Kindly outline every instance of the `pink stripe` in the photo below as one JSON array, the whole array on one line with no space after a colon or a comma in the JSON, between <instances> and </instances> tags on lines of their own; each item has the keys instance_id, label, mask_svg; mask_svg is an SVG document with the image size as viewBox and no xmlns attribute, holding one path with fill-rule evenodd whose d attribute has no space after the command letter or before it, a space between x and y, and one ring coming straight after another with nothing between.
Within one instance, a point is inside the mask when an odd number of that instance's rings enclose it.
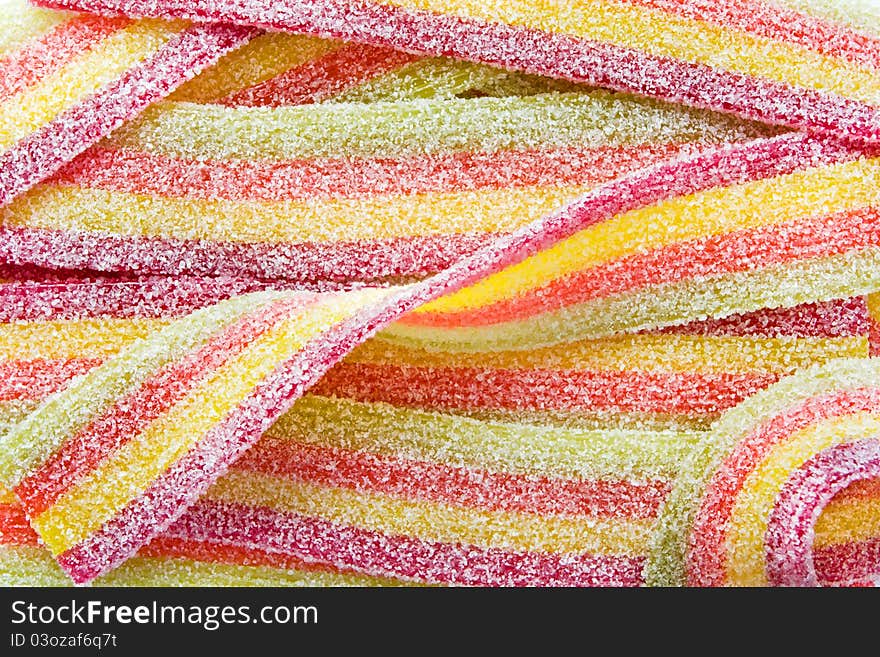
<instances>
[{"instance_id":1,"label":"pink stripe","mask_svg":"<svg viewBox=\"0 0 880 657\"><path fill-rule=\"evenodd\" d=\"M789 308L765 309L750 313L732 315L724 318L697 321L662 329L656 332L667 334L722 336L731 336L821 338L836 338L866 336L869 331L866 298L860 297L803 304Z\"/></svg>"},{"instance_id":2,"label":"pink stripe","mask_svg":"<svg viewBox=\"0 0 880 657\"><path fill-rule=\"evenodd\" d=\"M818 453L792 473L777 497L765 534L766 568L769 583L774 586L817 586L818 580L813 554L814 527L823 509L835 495L856 481L880 477L880 442L871 438L835 446Z\"/></svg>"},{"instance_id":3,"label":"pink stripe","mask_svg":"<svg viewBox=\"0 0 880 657\"><path fill-rule=\"evenodd\" d=\"M813 559L819 583L825 585L871 582L875 585L880 585L880 536L864 541L847 543L814 549Z\"/></svg>"},{"instance_id":4,"label":"pink stripe","mask_svg":"<svg viewBox=\"0 0 880 657\"><path fill-rule=\"evenodd\" d=\"M93 281L85 280L66 282L19 282L0 285L0 322L28 321L69 320L102 316L121 318L152 318L181 316L235 295L265 289L267 284L242 279L181 277L177 278L156 278L126 281Z\"/></svg>"},{"instance_id":5,"label":"pink stripe","mask_svg":"<svg viewBox=\"0 0 880 657\"><path fill-rule=\"evenodd\" d=\"M165 96L200 70L216 61L222 54L245 43L256 31L250 28L216 26L195 26L174 37L154 54L128 70L121 76L98 91L57 116L48 124L19 141L0 155L0 206L7 204L16 196L56 171L64 164L155 101Z\"/></svg>"},{"instance_id":6,"label":"pink stripe","mask_svg":"<svg viewBox=\"0 0 880 657\"><path fill-rule=\"evenodd\" d=\"M755 0L738 0L734 2L720 2L712 0L624 0L629 3L654 9L696 20L711 22L728 30L738 30L786 43L798 44L827 56L845 59L870 68L880 68L880 40L842 25L830 22L797 11Z\"/></svg>"},{"instance_id":7,"label":"pink stripe","mask_svg":"<svg viewBox=\"0 0 880 657\"><path fill-rule=\"evenodd\" d=\"M735 114L772 123L830 133L863 143L880 142L880 110L867 104L828 94L664 57L652 56L633 50L525 28L344 0L252 0L246 3L229 0L39 0L44 6L74 8L100 13L178 17L215 21L219 20L293 32L314 34L482 62L654 97Z\"/></svg>"},{"instance_id":8,"label":"pink stripe","mask_svg":"<svg viewBox=\"0 0 880 657\"><path fill-rule=\"evenodd\" d=\"M444 270L463 257L491 244L498 238L496 234L455 234L439 236L328 243L301 243L283 244L216 242L159 238L114 236L66 231L0 228L0 257L24 261L47 267L85 268L114 271L132 271L144 274L252 277L267 280L344 282L421 277Z\"/></svg>"},{"instance_id":9,"label":"pink stripe","mask_svg":"<svg viewBox=\"0 0 880 657\"><path fill-rule=\"evenodd\" d=\"M122 562L181 515L259 436L334 364L359 344L408 311L428 301L472 283L590 225L618 213L705 186L729 184L780 166L779 160L785 156L799 158L806 154L821 156L840 150L801 134L791 134L759 141L657 166L600 188L555 215L504 238L422 283L400 291L380 303L367 306L313 340L261 382L254 392L221 423L199 440L195 447L152 483L146 491L91 536L58 557L59 564L78 582L86 582Z\"/></svg>"},{"instance_id":10,"label":"pink stripe","mask_svg":"<svg viewBox=\"0 0 880 657\"><path fill-rule=\"evenodd\" d=\"M425 541L415 537L385 534L348 526L343 526L318 518L282 513L263 507L250 507L239 504L205 500L197 503L168 531L169 535L289 554L308 561L322 562L373 574L440 583L482 586L637 586L643 583L641 572L645 558L639 556L604 556L584 554L559 554L509 551L463 544L451 544Z\"/></svg>"}]
</instances>

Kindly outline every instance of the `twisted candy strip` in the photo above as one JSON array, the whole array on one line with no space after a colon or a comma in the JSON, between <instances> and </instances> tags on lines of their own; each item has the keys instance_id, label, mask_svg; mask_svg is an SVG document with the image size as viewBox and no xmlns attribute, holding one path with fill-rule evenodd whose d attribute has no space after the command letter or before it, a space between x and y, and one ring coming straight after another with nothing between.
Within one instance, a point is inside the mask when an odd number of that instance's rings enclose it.
<instances>
[{"instance_id":1,"label":"twisted candy strip","mask_svg":"<svg viewBox=\"0 0 880 657\"><path fill-rule=\"evenodd\" d=\"M254 31L247 28L193 26L181 21L106 19L33 9L20 0L5 0L0 8L0 155L0 207L42 179L153 102L163 97L203 67L212 63L225 52L244 43Z\"/></svg>"},{"instance_id":2,"label":"twisted candy strip","mask_svg":"<svg viewBox=\"0 0 880 657\"><path fill-rule=\"evenodd\" d=\"M237 297L177 321L86 374L28 416L3 438L3 483L14 490L53 461L68 463L72 452L84 452L78 477L67 478L73 490L25 505L33 526L75 581L87 581L118 564L171 523L328 368L360 342L406 312L438 297L442 303L477 290L494 276L504 276L543 254L567 243L594 222L652 198L667 198L672 190L646 188L645 179L668 181L684 167L694 170L693 185L738 183L755 169L777 175L800 194L798 175L788 173L808 163L834 185L821 192L841 204L864 204L859 178L834 177L835 167L870 166L870 160L856 159L849 151L800 135L786 135L669 163L600 188L563 212L519 231L420 284L386 289L365 289L314 297L295 292L264 292ZM835 293L876 285L861 268L831 272ZM588 337L595 329L584 321L576 332L537 335L517 348ZM704 299L695 296L697 305L688 305L677 319L697 317ZM429 332L421 343L435 350L448 346ZM138 399L151 399L157 390L165 390L162 403L145 406ZM640 189L639 197L620 195L621 184ZM816 276L816 288L804 288L812 298L828 281ZM379 335L397 339L398 322ZM499 350L499 341L486 340L480 350ZM614 322L633 322L627 315Z\"/></svg>"},{"instance_id":3,"label":"twisted candy strip","mask_svg":"<svg viewBox=\"0 0 880 657\"><path fill-rule=\"evenodd\" d=\"M521 0L493 4L475 0L231 0L40 0L41 4L57 8L73 8L105 14L222 21L339 38L494 64L734 113L758 120L821 131L862 142L880 142L880 46L880 17L871 4L853 12L839 11L830 16L822 0L787 0L783 2L711 0L580 0L563 3Z\"/></svg>"},{"instance_id":4,"label":"twisted candy strip","mask_svg":"<svg viewBox=\"0 0 880 657\"><path fill-rule=\"evenodd\" d=\"M653 522L684 458L701 435L687 430L552 428L505 422L484 422L387 406L383 403L308 396L276 423L188 513L103 583L162 582L180 569L184 582L371 583L350 572L436 583L496 584L639 584ZM0 349L10 359L0 366L9 373L0 392L8 414L38 402L117 351L196 306L208 305L230 292L231 280L211 286L209 280L71 281L61 284L10 283L0 290L9 301ZM738 398L775 379L775 374L845 354L867 354L865 303L863 299L693 325L628 343L612 367L629 367L635 375L655 361L658 368L749 370L764 373L753 381L731 378L731 394ZM73 489L101 445L91 444L91 451L75 445L49 460L15 487L23 507L7 500L4 513L5 581L12 581L16 568L34 581L59 582L57 570L47 565L23 516L25 507L35 516ZM102 435L102 444L122 438L149 408L132 396L111 425L93 421L87 431ZM586 379L610 343L601 341L561 355L564 369L547 374L561 378L581 368ZM657 352L658 338L703 337L702 365L694 353L668 351L665 359ZM540 409L547 384L568 389L570 384L550 379L520 384L519 399ZM166 375L142 388L141 402L156 402L185 384ZM361 363L364 353L385 354L392 366L400 366L401 354L372 342L343 362ZM360 371L341 368L330 379L357 385ZM623 377L620 401L625 404L641 385ZM732 359L726 346L756 350L757 357ZM710 334L740 334L715 352ZM191 360L184 360L177 369L198 378ZM522 352L520 367L545 354ZM605 408L607 425L613 426L613 409ZM762 335L778 336L774 349ZM429 353L413 353L406 358L431 358ZM658 385L675 383L674 374ZM482 371L470 377L485 380Z\"/></svg>"}]
</instances>

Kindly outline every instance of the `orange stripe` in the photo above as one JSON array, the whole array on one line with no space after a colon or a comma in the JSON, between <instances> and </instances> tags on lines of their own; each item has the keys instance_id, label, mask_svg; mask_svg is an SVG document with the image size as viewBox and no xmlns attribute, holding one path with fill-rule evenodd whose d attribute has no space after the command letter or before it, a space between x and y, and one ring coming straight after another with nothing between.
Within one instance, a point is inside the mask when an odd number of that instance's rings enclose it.
<instances>
[{"instance_id":1,"label":"orange stripe","mask_svg":"<svg viewBox=\"0 0 880 657\"><path fill-rule=\"evenodd\" d=\"M734 2L720 2L712 0L621 0L628 4L661 11L689 19L709 22L732 31L736 30L790 44L803 46L826 56L842 59L876 69L880 68L880 40L844 26L794 10L753 0L738 0Z\"/></svg>"},{"instance_id":2,"label":"orange stripe","mask_svg":"<svg viewBox=\"0 0 880 657\"><path fill-rule=\"evenodd\" d=\"M258 549L191 539L161 536L141 548L138 555L142 557L164 558L179 557L210 563L223 563L248 566L263 566L291 571L326 572L344 574L357 572L352 570L340 568L327 564L306 562L288 553L269 552Z\"/></svg>"},{"instance_id":3,"label":"orange stripe","mask_svg":"<svg viewBox=\"0 0 880 657\"><path fill-rule=\"evenodd\" d=\"M694 414L717 413L735 405L746 397L775 382L779 377L774 374L724 374L613 372L455 368L425 368L343 362L328 372L310 391L314 395L344 397L367 403L382 402L407 407L461 411L475 409L540 410L613 410L627 412Z\"/></svg>"},{"instance_id":4,"label":"orange stripe","mask_svg":"<svg viewBox=\"0 0 880 657\"><path fill-rule=\"evenodd\" d=\"M0 504L0 545L19 545L36 546L40 544L37 534L31 527L23 508L18 504Z\"/></svg>"},{"instance_id":5,"label":"orange stripe","mask_svg":"<svg viewBox=\"0 0 880 657\"><path fill-rule=\"evenodd\" d=\"M827 217L810 218L800 221L747 230L680 243L623 258L558 279L513 298L473 309L453 312L411 313L397 320L403 324L453 328L468 326L481 326L521 320L572 305L653 285L801 260L838 254L853 249L880 244L880 208L862 208Z\"/></svg>"},{"instance_id":6,"label":"orange stripe","mask_svg":"<svg viewBox=\"0 0 880 657\"><path fill-rule=\"evenodd\" d=\"M0 402L19 400L39 400L65 387L71 378L85 373L102 363L100 359L78 359L60 360L38 359L27 361L0 362Z\"/></svg>"},{"instance_id":7,"label":"orange stripe","mask_svg":"<svg viewBox=\"0 0 880 657\"><path fill-rule=\"evenodd\" d=\"M701 144L658 143L624 147L586 148L567 147L491 153L447 153L405 158L319 158L289 161L247 160L213 161L181 159L120 149L93 148L69 164L52 179L53 183L128 193L194 199L225 199L233 201L279 201L320 197L350 198L364 195L424 193L553 185L597 185L657 161L696 150Z\"/></svg>"}]
</instances>

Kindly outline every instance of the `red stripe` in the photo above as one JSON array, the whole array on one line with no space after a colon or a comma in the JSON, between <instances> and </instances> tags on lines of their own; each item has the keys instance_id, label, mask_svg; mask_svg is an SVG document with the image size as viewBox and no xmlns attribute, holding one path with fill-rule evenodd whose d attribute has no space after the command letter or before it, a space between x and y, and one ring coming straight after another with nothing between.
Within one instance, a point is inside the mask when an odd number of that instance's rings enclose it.
<instances>
[{"instance_id":1,"label":"red stripe","mask_svg":"<svg viewBox=\"0 0 880 657\"><path fill-rule=\"evenodd\" d=\"M296 556L376 575L451 584L501 586L635 586L642 584L641 570L644 562L643 556L610 556L517 552L459 544L428 542L415 537L391 535L335 524L322 519L280 513L267 509L210 501L199 501L167 532L172 535L257 548Z\"/></svg>"},{"instance_id":2,"label":"red stripe","mask_svg":"<svg viewBox=\"0 0 880 657\"><path fill-rule=\"evenodd\" d=\"M853 542L824 547L816 549L813 556L815 567L819 582L827 585L862 580L870 580L876 586L880 577L880 537L858 542Z\"/></svg>"},{"instance_id":3,"label":"red stripe","mask_svg":"<svg viewBox=\"0 0 880 657\"><path fill-rule=\"evenodd\" d=\"M766 308L757 311L698 321L647 332L665 334L724 336L824 338L864 337L869 332L869 319L865 297L860 296L847 299L836 299L828 301L802 304L788 308Z\"/></svg>"},{"instance_id":4,"label":"red stripe","mask_svg":"<svg viewBox=\"0 0 880 657\"><path fill-rule=\"evenodd\" d=\"M48 176L153 102L167 95L196 72L213 63L226 52L243 44L256 33L254 29L222 25L195 25L170 40L153 54L129 69L99 90L54 117L52 121L21 139L0 154L0 207Z\"/></svg>"},{"instance_id":5,"label":"red stripe","mask_svg":"<svg viewBox=\"0 0 880 657\"><path fill-rule=\"evenodd\" d=\"M319 102L361 85L373 78L384 74L417 60L418 56L387 48L358 44L348 44L321 57L289 70L271 79L229 95L220 103L232 106L276 106L305 104Z\"/></svg>"},{"instance_id":6,"label":"red stripe","mask_svg":"<svg viewBox=\"0 0 880 657\"><path fill-rule=\"evenodd\" d=\"M253 471L330 486L478 508L548 515L648 518L655 517L659 507L669 490L669 483L661 480L633 483L623 480L564 480L538 476L501 473L450 466L442 463L406 460L335 448L312 446L272 437L264 437L234 464L236 470Z\"/></svg>"},{"instance_id":7,"label":"red stripe","mask_svg":"<svg viewBox=\"0 0 880 657\"><path fill-rule=\"evenodd\" d=\"M39 537L31 527L23 508L18 504L0 504L0 547L12 545L31 546L39 546Z\"/></svg>"},{"instance_id":8,"label":"red stripe","mask_svg":"<svg viewBox=\"0 0 880 657\"><path fill-rule=\"evenodd\" d=\"M363 402L383 402L405 407L462 411L474 409L539 410L611 410L623 412L666 413L699 415L720 413L779 379L777 374L747 374L649 373L629 371L610 372L457 368L425 368L387 364L341 363L318 382L312 392L319 395L344 397Z\"/></svg>"},{"instance_id":9,"label":"red stripe","mask_svg":"<svg viewBox=\"0 0 880 657\"><path fill-rule=\"evenodd\" d=\"M51 75L65 66L74 58L114 32L125 28L132 22L128 19L120 18L105 18L90 16L79 16L54 27L48 32L27 42L23 48L9 56L0 59L0 103L32 86L41 79Z\"/></svg>"},{"instance_id":10,"label":"red stripe","mask_svg":"<svg viewBox=\"0 0 880 657\"><path fill-rule=\"evenodd\" d=\"M98 270L132 271L144 274L254 277L264 280L296 281L301 285L330 289L353 282L394 282L402 279L421 278L444 270L463 258L495 242L499 238L496 233L466 234L329 243L257 244L113 236L103 234L32 229L5 229L0 226L0 257L23 259L48 266L72 266L76 263ZM0 316L8 309L0 306Z\"/></svg>"},{"instance_id":11,"label":"red stripe","mask_svg":"<svg viewBox=\"0 0 880 657\"><path fill-rule=\"evenodd\" d=\"M329 564L309 563L293 555L233 545L168 536L159 536L140 549L137 556L159 558L184 558L207 563L222 563L246 566L259 566L291 571L342 573L354 573L354 571L338 568Z\"/></svg>"},{"instance_id":12,"label":"red stripe","mask_svg":"<svg viewBox=\"0 0 880 657\"><path fill-rule=\"evenodd\" d=\"M73 377L86 373L101 363L101 359L78 359L56 360L38 359L29 361L14 361L0 362L0 403L15 400L40 400L64 388Z\"/></svg>"},{"instance_id":13,"label":"red stripe","mask_svg":"<svg viewBox=\"0 0 880 657\"><path fill-rule=\"evenodd\" d=\"M740 0L720 3L716 0L623 0L627 3L717 25L729 32L737 30L785 43L803 46L826 56L839 58L872 68L880 68L880 40L840 24L824 20L798 11L753 0Z\"/></svg>"},{"instance_id":14,"label":"red stripe","mask_svg":"<svg viewBox=\"0 0 880 657\"><path fill-rule=\"evenodd\" d=\"M58 562L78 584L86 582L116 566L159 533L206 490L283 413L332 366L356 346L404 314L426 302L470 284L503 267L521 261L530 254L604 218L675 195L722 184L731 185L757 174L787 170L807 157L813 161L852 157L852 153L835 143L818 140L803 134L794 133L722 149L683 160L673 160L599 188L562 211L517 233L497 239L490 247L462 260L446 270L381 302L365 307L306 344L265 379L225 420L198 440L197 444L151 483L144 492L91 535L58 557ZM642 559L630 566L641 568Z\"/></svg>"},{"instance_id":15,"label":"red stripe","mask_svg":"<svg viewBox=\"0 0 880 657\"><path fill-rule=\"evenodd\" d=\"M349 0L252 0L244 4L235 0L58 0L38 0L42 6L76 8L102 13L143 15L250 24L278 30L317 35L454 57L562 78L727 112L772 123L821 131L865 143L880 143L880 112L872 106L830 94L712 68L705 65L645 54L635 50L522 27Z\"/></svg>"},{"instance_id":16,"label":"red stripe","mask_svg":"<svg viewBox=\"0 0 880 657\"><path fill-rule=\"evenodd\" d=\"M741 439L716 470L706 487L689 536L688 555L688 583L699 586L719 586L725 583L726 574L727 530L739 493L746 479L774 447L796 432L825 419L862 412L876 412L880 403L880 389L867 388L854 390L845 390L809 399L774 416Z\"/></svg>"},{"instance_id":17,"label":"red stripe","mask_svg":"<svg viewBox=\"0 0 880 657\"><path fill-rule=\"evenodd\" d=\"M221 301L235 295L265 289L267 285L257 281L227 278L197 278L193 277L126 279L113 280L112 276L88 275L79 280L57 281L50 279L0 284L0 322L35 322L53 320L71 320L95 317L112 317L121 319L175 317L188 314L198 309Z\"/></svg>"},{"instance_id":18,"label":"red stripe","mask_svg":"<svg viewBox=\"0 0 880 657\"><path fill-rule=\"evenodd\" d=\"M249 160L210 161L181 159L139 152L94 147L66 166L51 179L52 183L136 194L210 200L223 199L234 201L278 201L319 198L345 198L539 186L597 185L661 160L707 148L705 143L660 143L626 147L580 148L570 147L516 151L442 153L402 158L319 158L287 161Z\"/></svg>"},{"instance_id":19,"label":"red stripe","mask_svg":"<svg viewBox=\"0 0 880 657\"><path fill-rule=\"evenodd\" d=\"M870 356L874 357L876 356L880 356L880 322L876 319L872 317L869 317L868 322L869 350Z\"/></svg>"},{"instance_id":20,"label":"red stripe","mask_svg":"<svg viewBox=\"0 0 880 657\"><path fill-rule=\"evenodd\" d=\"M50 508L62 495L128 441L134 438L177 403L205 377L245 350L251 342L293 313L302 310L303 300L297 299L277 302L259 312L247 315L214 336L202 347L163 367L72 436L36 470L32 472L15 487L15 491L30 515L35 516Z\"/></svg>"},{"instance_id":21,"label":"red stripe","mask_svg":"<svg viewBox=\"0 0 880 657\"><path fill-rule=\"evenodd\" d=\"M521 320L563 308L650 286L742 271L756 270L773 265L830 256L861 248L880 245L880 208L862 208L824 217L813 217L780 225L741 231L680 243L625 257L565 276L511 298L471 310L411 314L400 321L411 325L454 328L466 326L483 326Z\"/></svg>"},{"instance_id":22,"label":"red stripe","mask_svg":"<svg viewBox=\"0 0 880 657\"><path fill-rule=\"evenodd\" d=\"M766 562L765 567L770 586L816 586L819 582L813 558L814 527L823 509L835 494L853 482L860 479L880 477L880 442L868 439L833 446L819 452L792 473L777 496L765 533ZM880 565L875 561L872 566Z\"/></svg>"}]
</instances>

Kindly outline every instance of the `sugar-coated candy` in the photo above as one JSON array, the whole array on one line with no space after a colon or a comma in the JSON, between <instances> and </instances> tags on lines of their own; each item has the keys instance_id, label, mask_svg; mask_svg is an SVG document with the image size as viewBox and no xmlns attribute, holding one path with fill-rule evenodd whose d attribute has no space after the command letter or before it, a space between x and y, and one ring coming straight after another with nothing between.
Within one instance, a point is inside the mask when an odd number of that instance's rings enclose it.
<instances>
[{"instance_id":1,"label":"sugar-coated candy","mask_svg":"<svg viewBox=\"0 0 880 657\"><path fill-rule=\"evenodd\" d=\"M246 42L257 30L227 26L199 26L180 21L110 19L47 11L30 7L24 0L4 0L0 6L0 182L0 207L58 169L58 168L206 66L217 60L223 53Z\"/></svg>"},{"instance_id":2,"label":"sugar-coated candy","mask_svg":"<svg viewBox=\"0 0 880 657\"><path fill-rule=\"evenodd\" d=\"M0 389L0 583L8 585L382 585L570 586L713 585L880 585L880 452L877 378L880 373L880 17L870 7L813 0L577 0L574 4L456 0L196 0L38 0L38 4L93 13L75 14L0 0Z\"/></svg>"},{"instance_id":3,"label":"sugar-coated candy","mask_svg":"<svg viewBox=\"0 0 880 657\"><path fill-rule=\"evenodd\" d=\"M817 0L770 2L759 0L579 0L573 2L453 0L88 0L38 0L46 6L91 11L112 16L125 15L221 21L323 35L483 62L735 113L768 122L822 131L862 142L880 143L880 12L873 2L854 3L858 10L827 11L828 3Z\"/></svg>"}]
</instances>

